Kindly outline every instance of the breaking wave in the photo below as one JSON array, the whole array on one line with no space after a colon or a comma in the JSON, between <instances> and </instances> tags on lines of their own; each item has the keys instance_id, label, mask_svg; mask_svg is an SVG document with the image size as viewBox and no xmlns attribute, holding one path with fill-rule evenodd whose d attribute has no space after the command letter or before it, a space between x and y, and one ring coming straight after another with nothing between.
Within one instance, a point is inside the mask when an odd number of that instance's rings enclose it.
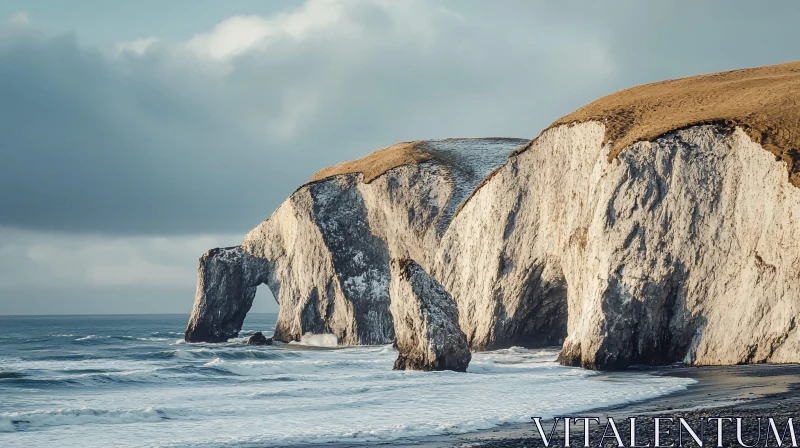
<instances>
[{"instance_id":1,"label":"breaking wave","mask_svg":"<svg viewBox=\"0 0 800 448\"><path fill-rule=\"evenodd\" d=\"M84 408L74 409L40 410L28 412L12 412L0 413L0 431L22 431L57 426L95 424L122 424L140 422L157 422L169 418L165 411L152 408L112 410L101 410Z\"/></svg>"},{"instance_id":2,"label":"breaking wave","mask_svg":"<svg viewBox=\"0 0 800 448\"><path fill-rule=\"evenodd\" d=\"M337 347L339 344L338 337L333 334L319 334L307 333L301 336L301 341L297 344L319 347Z\"/></svg>"}]
</instances>

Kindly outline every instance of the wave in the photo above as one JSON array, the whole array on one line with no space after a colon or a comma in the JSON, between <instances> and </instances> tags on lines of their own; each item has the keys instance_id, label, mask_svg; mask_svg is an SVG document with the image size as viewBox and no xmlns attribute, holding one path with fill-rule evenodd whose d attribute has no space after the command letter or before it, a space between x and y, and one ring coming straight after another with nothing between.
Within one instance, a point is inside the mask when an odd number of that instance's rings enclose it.
<instances>
[{"instance_id":1,"label":"wave","mask_svg":"<svg viewBox=\"0 0 800 448\"><path fill-rule=\"evenodd\" d=\"M334 334L325 333L319 334L307 333L301 336L301 341L297 342L291 342L291 344L295 344L312 346L319 347L337 347L339 344L338 337Z\"/></svg>"},{"instance_id":2,"label":"wave","mask_svg":"<svg viewBox=\"0 0 800 448\"><path fill-rule=\"evenodd\" d=\"M289 388L262 391L250 393L246 396L259 399L264 398L302 397L305 398L313 398L327 396L352 396L373 393L384 393L395 390L407 388L408 386L401 382L391 384L362 385L358 386L324 388L311 387Z\"/></svg>"},{"instance_id":3,"label":"wave","mask_svg":"<svg viewBox=\"0 0 800 448\"><path fill-rule=\"evenodd\" d=\"M209 348L203 348L180 350L177 352L176 357L189 360L212 360L218 358L226 360L282 360L295 359L303 356L302 354L275 348L254 348L238 345L231 347Z\"/></svg>"},{"instance_id":4,"label":"wave","mask_svg":"<svg viewBox=\"0 0 800 448\"><path fill-rule=\"evenodd\" d=\"M175 336L184 336L184 332L170 331L156 331L149 334L154 337L162 337L166 336L170 337Z\"/></svg>"},{"instance_id":5,"label":"wave","mask_svg":"<svg viewBox=\"0 0 800 448\"><path fill-rule=\"evenodd\" d=\"M106 357L98 354L78 353L68 353L66 354L62 354L42 357L40 360L49 361L82 361L93 360L106 359Z\"/></svg>"},{"instance_id":6,"label":"wave","mask_svg":"<svg viewBox=\"0 0 800 448\"><path fill-rule=\"evenodd\" d=\"M623 377L618 381L596 381L595 373L556 365L556 351L514 348L474 354L468 373L438 372L401 372L390 369L397 353L390 345L334 349L303 345L249 347L238 343L174 345L171 338L148 328L134 336L167 339L147 342L134 338L127 343L97 344L113 338L100 338L74 350L105 355L106 361L46 361L26 353L0 372L9 376L0 383L9 405L0 411L0 443L31 441L25 446L60 446L73 444L94 447L119 445L142 446L272 447L302 444L316 447L328 442L352 442L366 446L373 442L436 434L465 432L513 421L529 421L530 413L572 412L595 405L628 402L665 394L685 386L685 381L672 378ZM105 329L93 331L82 328L74 334L109 334ZM77 356L49 346L47 353ZM252 424L269 415L270 424ZM559 394L560 389L575 390L576 394ZM30 394L34 387L44 393ZM58 386L57 394L46 393Z\"/></svg>"},{"instance_id":7,"label":"wave","mask_svg":"<svg viewBox=\"0 0 800 448\"><path fill-rule=\"evenodd\" d=\"M22 378L26 375L17 372L11 371L0 371L0 379L15 379Z\"/></svg>"},{"instance_id":8,"label":"wave","mask_svg":"<svg viewBox=\"0 0 800 448\"><path fill-rule=\"evenodd\" d=\"M300 357L301 356L295 353L276 350L250 349L242 349L244 350L228 351L221 351L211 354L212 356L226 360L245 360L249 359L262 360L287 360ZM201 357L206 354L200 354Z\"/></svg>"},{"instance_id":9,"label":"wave","mask_svg":"<svg viewBox=\"0 0 800 448\"><path fill-rule=\"evenodd\" d=\"M78 341L82 341L96 339L108 339L112 337L110 336L86 335L88 336L81 337L74 340Z\"/></svg>"},{"instance_id":10,"label":"wave","mask_svg":"<svg viewBox=\"0 0 800 448\"><path fill-rule=\"evenodd\" d=\"M131 366L126 370L113 368L91 367L71 368L65 367L55 369L45 370L36 369L23 373L16 372L12 375L0 376L4 384L12 386L40 389L46 389L56 387L76 388L87 387L112 387L127 384L138 384L169 380L170 378L156 376L158 368L135 368Z\"/></svg>"},{"instance_id":11,"label":"wave","mask_svg":"<svg viewBox=\"0 0 800 448\"><path fill-rule=\"evenodd\" d=\"M161 339L149 338L142 338L133 336L125 335L99 335L92 334L74 339L74 341L82 342L87 341L97 341L97 342L113 340L121 341L125 341L129 342L139 340L168 340L165 338Z\"/></svg>"},{"instance_id":12,"label":"wave","mask_svg":"<svg viewBox=\"0 0 800 448\"><path fill-rule=\"evenodd\" d=\"M157 422L169 419L168 414L163 410L149 407L140 409L98 410L89 408L44 410L39 410L28 412L12 412L0 413L0 432L25 431L47 427L73 425L96 424L121 424L141 422Z\"/></svg>"},{"instance_id":13,"label":"wave","mask_svg":"<svg viewBox=\"0 0 800 448\"><path fill-rule=\"evenodd\" d=\"M217 367L214 365L183 365L181 366L177 366L160 369L155 373L162 374L175 374L205 377L231 377L240 376L240 375L223 368Z\"/></svg>"},{"instance_id":14,"label":"wave","mask_svg":"<svg viewBox=\"0 0 800 448\"><path fill-rule=\"evenodd\" d=\"M154 351L150 351L137 353L133 353L126 356L127 359L146 361L152 361L167 360L177 358L181 358L179 350L158 350Z\"/></svg>"},{"instance_id":15,"label":"wave","mask_svg":"<svg viewBox=\"0 0 800 448\"><path fill-rule=\"evenodd\" d=\"M71 386L80 385L79 381L68 379L40 378L33 378L23 375L3 380L8 384L15 386L20 386L38 389L41 388L46 388L50 386Z\"/></svg>"}]
</instances>

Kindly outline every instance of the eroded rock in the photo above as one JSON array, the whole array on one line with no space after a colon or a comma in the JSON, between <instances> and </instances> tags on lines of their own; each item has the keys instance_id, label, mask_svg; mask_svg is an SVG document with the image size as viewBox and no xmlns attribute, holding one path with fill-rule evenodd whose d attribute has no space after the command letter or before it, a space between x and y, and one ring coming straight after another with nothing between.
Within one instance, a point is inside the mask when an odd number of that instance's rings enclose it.
<instances>
[{"instance_id":1,"label":"eroded rock","mask_svg":"<svg viewBox=\"0 0 800 448\"><path fill-rule=\"evenodd\" d=\"M399 355L393 367L398 370L451 370L463 372L467 369L471 356L465 335L458 326L458 310L455 302L447 291L415 262L407 257L392 260L391 270L392 278L390 289L391 304L390 308L394 322L396 345Z\"/></svg>"},{"instance_id":2,"label":"eroded rock","mask_svg":"<svg viewBox=\"0 0 800 448\"><path fill-rule=\"evenodd\" d=\"M247 313L250 309L256 292L257 285L263 282L268 270L268 261L251 256L243 249L237 246L210 250L199 259L197 292L191 317L185 333L185 341L190 342L224 342L231 338L237 337Z\"/></svg>"},{"instance_id":3,"label":"eroded rock","mask_svg":"<svg viewBox=\"0 0 800 448\"><path fill-rule=\"evenodd\" d=\"M273 345L273 338L266 338L262 332L256 332L247 339L245 343L250 346Z\"/></svg>"},{"instance_id":4,"label":"eroded rock","mask_svg":"<svg viewBox=\"0 0 800 448\"><path fill-rule=\"evenodd\" d=\"M417 143L430 157L421 163L395 166L366 183L360 173L343 174L316 180L299 188L270 217L247 235L242 246L252 256L270 261L272 267L264 279L281 307L275 331L276 341L299 341L305 333L332 333L345 345L370 344L388 344L394 340L393 325L389 309L389 261L392 257L411 256L424 267L432 266L437 247L457 208L484 176L503 163L510 152L526 141L519 139L450 139Z\"/></svg>"}]
</instances>

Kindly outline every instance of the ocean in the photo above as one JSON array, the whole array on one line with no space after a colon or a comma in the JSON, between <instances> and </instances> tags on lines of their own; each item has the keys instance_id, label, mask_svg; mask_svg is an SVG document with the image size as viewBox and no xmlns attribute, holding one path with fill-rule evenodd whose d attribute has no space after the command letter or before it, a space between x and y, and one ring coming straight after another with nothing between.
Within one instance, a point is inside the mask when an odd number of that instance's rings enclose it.
<instances>
[{"instance_id":1,"label":"ocean","mask_svg":"<svg viewBox=\"0 0 800 448\"><path fill-rule=\"evenodd\" d=\"M645 400L685 389L694 380L644 374L601 375L591 371L560 366L556 361L558 350L513 348L474 354L467 373L392 371L397 352L389 345L345 348L313 345L330 343L329 338L309 338L310 343L247 347L238 339L222 344L185 344L182 336L189 315L115 315L111 316L0 316L0 447L235 447L312 446L335 441L364 442L396 440L487 429L506 422L530 422L530 417L572 414L595 407ZM249 314L243 327L243 338L259 330L270 336L276 322L276 314Z\"/></svg>"}]
</instances>

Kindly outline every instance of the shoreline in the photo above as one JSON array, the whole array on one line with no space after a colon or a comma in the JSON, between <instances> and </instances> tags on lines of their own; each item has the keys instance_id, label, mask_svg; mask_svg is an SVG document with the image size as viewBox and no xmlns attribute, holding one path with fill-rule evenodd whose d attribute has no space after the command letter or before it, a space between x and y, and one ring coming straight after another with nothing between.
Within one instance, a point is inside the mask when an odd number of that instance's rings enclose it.
<instances>
[{"instance_id":1,"label":"shoreline","mask_svg":"<svg viewBox=\"0 0 800 448\"><path fill-rule=\"evenodd\" d=\"M695 383L688 385L686 389L656 398L621 405L603 406L580 412L580 416L600 417L600 425L592 423L589 433L592 446L597 446L609 416L615 420L626 446L629 442L628 417L641 417L637 425L637 443L646 445L647 441L653 442L653 417L682 417L691 422L697 422L702 418L722 416L743 417L743 436L746 443L752 444L758 436L757 417L773 417L780 430L788 417L800 418L800 364L752 364L729 366L668 366L603 373L592 378L597 381L612 381L622 378L646 374L672 376L694 379ZM545 447L532 421L531 423L508 423L489 429L466 433L370 442L333 442L324 444L326 448L401 447L432 448L518 448ZM735 425L726 423L724 438L726 446L736 446ZM571 431L572 446L583 446L582 422ZM563 427L559 426L551 447L563 447ZM706 446L716 446L715 431L707 430L704 439ZM542 425L548 433L552 425L552 419L542 419ZM684 439L684 446L699 446L693 441ZM617 446L612 439L606 441L606 446ZM800 439L800 422L794 423ZM667 439L662 445L671 443L675 439ZM763 437L758 445L763 446ZM775 440L770 439L771 447Z\"/></svg>"},{"instance_id":2,"label":"shoreline","mask_svg":"<svg viewBox=\"0 0 800 448\"><path fill-rule=\"evenodd\" d=\"M758 438L757 417L774 417L777 424L784 424L787 417L800 417L800 364L753 364L729 366L667 367L649 368L634 372L630 371L607 373L598 376L597 380L607 380L618 376L643 373L691 378L697 381L681 391L645 401L598 408L582 412L581 416L600 417L600 425L591 424L590 435L592 446L598 446L608 417L612 417L618 425L625 445L629 443L628 417L642 417L637 425L637 437L641 436L644 444L653 441L652 417L681 417L693 422L710 417L725 416L743 417L743 439L750 445ZM533 423L527 424L507 424L489 430L459 435L425 444L416 444L407 446L479 448L544 447L542 441ZM726 446L738 446L735 435L735 423L726 423L724 437ZM579 431L571 431L574 446L583 446L582 426ZM705 445L715 446L716 425L713 431L706 431ZM553 420L541 421L548 432ZM563 440L556 439L550 446L563 446ZM683 440L686 446L697 446L695 442ZM609 446L617 446L612 439L605 442ZM563 437L563 429L555 434ZM766 422L761 430L766 431ZM763 437L759 443L763 446Z\"/></svg>"}]
</instances>

